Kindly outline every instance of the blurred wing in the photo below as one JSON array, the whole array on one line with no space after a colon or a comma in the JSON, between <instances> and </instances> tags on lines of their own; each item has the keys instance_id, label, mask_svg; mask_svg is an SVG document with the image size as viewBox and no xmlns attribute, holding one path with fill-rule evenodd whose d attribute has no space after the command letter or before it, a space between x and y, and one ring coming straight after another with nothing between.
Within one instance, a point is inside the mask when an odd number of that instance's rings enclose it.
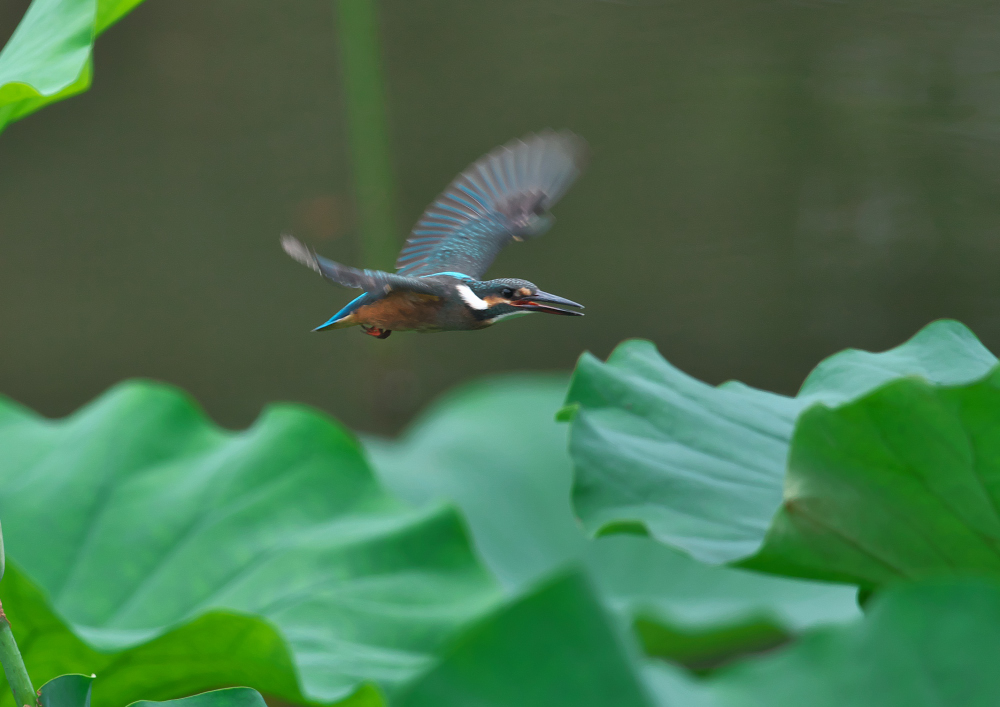
<instances>
[{"instance_id":1,"label":"blurred wing","mask_svg":"<svg viewBox=\"0 0 1000 707\"><path fill-rule=\"evenodd\" d=\"M384 294L392 290L406 290L430 294L437 294L430 282L414 277L408 277L375 270L362 270L343 265L320 256L295 238L289 235L283 235L281 239L282 247L288 255L300 263L316 271L326 278L346 287L364 289L367 293Z\"/></svg>"},{"instance_id":2,"label":"blurred wing","mask_svg":"<svg viewBox=\"0 0 1000 707\"><path fill-rule=\"evenodd\" d=\"M480 280L501 249L513 239L519 240L540 235L550 227L554 219L548 212L575 180L584 166L587 145L582 139L567 131L557 133L549 131L515 140L483 157L460 174L425 212L414 228L396 263L399 275L424 276L443 272L460 273Z\"/></svg>"}]
</instances>

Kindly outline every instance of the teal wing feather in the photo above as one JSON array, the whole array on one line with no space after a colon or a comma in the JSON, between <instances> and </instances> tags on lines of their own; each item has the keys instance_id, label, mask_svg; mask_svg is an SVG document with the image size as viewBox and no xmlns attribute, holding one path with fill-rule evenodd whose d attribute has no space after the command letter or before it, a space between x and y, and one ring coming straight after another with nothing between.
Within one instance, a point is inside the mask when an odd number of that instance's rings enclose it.
<instances>
[{"instance_id":1,"label":"teal wing feather","mask_svg":"<svg viewBox=\"0 0 1000 707\"><path fill-rule=\"evenodd\" d=\"M286 234L281 237L282 247L290 257L312 269L328 279L346 287L364 289L366 292L381 296L392 290L406 290L428 294L437 294L438 290L432 283L417 277L412 277L375 270L359 269L341 264L318 255L311 249L292 236Z\"/></svg>"},{"instance_id":2,"label":"teal wing feather","mask_svg":"<svg viewBox=\"0 0 1000 707\"><path fill-rule=\"evenodd\" d=\"M425 212L414 228L396 263L398 275L422 277L444 272L459 273L480 280L501 250L511 241L537 236L548 230L554 219L548 212L581 173L585 162L586 146L583 140L570 132L553 132L549 131L516 140L486 155L461 173Z\"/></svg>"},{"instance_id":3,"label":"teal wing feather","mask_svg":"<svg viewBox=\"0 0 1000 707\"><path fill-rule=\"evenodd\" d=\"M319 273L325 278L347 287L365 289L364 293L349 303L314 331L330 328L342 319L348 316L360 307L375 302L393 290L411 291L427 294L438 294L438 289L432 281L417 277L411 277L374 270L362 270L346 266L318 255L311 249L293 237L287 234L282 236L281 243L286 253L294 259Z\"/></svg>"}]
</instances>

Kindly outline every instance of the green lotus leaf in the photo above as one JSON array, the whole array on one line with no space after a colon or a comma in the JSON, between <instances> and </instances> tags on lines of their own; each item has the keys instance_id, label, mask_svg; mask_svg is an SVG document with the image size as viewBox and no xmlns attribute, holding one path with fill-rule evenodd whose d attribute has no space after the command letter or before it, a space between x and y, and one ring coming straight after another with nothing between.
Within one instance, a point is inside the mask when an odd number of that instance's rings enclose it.
<instances>
[{"instance_id":1,"label":"green lotus leaf","mask_svg":"<svg viewBox=\"0 0 1000 707\"><path fill-rule=\"evenodd\" d=\"M634 626L646 653L698 670L714 668L744 654L756 653L785 643L806 630L819 625L848 622L859 617L855 588L840 585L796 580L732 568L702 564L683 553L643 537L620 535L594 539L584 557L589 576L603 601L621 620Z\"/></svg>"},{"instance_id":2,"label":"green lotus leaf","mask_svg":"<svg viewBox=\"0 0 1000 707\"><path fill-rule=\"evenodd\" d=\"M998 361L967 328L955 321L935 321L903 345L883 353L846 350L824 361L810 374L796 398L781 396L732 382L714 388L685 375L661 358L650 342L624 342L604 364L586 353L579 362L566 400L573 412L570 447L575 464L574 504L577 513L592 534L643 526L655 538L710 563L735 562L757 553L782 501L784 478L792 435L799 415L810 406L844 404L899 377L916 376L941 385L958 385L982 378Z\"/></svg>"},{"instance_id":3,"label":"green lotus leaf","mask_svg":"<svg viewBox=\"0 0 1000 707\"><path fill-rule=\"evenodd\" d=\"M1000 648L1000 586L971 578L894 586L874 596L864 619L844 625L813 628L786 648L742 661L701 680L667 663L626 661L631 647L621 644L600 613L597 598L580 574L569 573L546 582L470 630L436 668L420 679L398 703L403 707L448 707L452 705L595 705L680 707L934 707L946 706L987 707L1000 703L1000 676L992 666ZM644 690L636 689L640 674Z\"/></svg>"},{"instance_id":4,"label":"green lotus leaf","mask_svg":"<svg viewBox=\"0 0 1000 707\"><path fill-rule=\"evenodd\" d=\"M894 586L873 598L864 620L850 625L812 630L789 648L727 668L704 681L694 680L667 665L651 665L646 673L647 683L661 706L682 705L686 707L863 707L941 707L945 705L984 707L1000 704L1000 674L994 667L994 658L1000 651L1000 586L980 580L964 579Z\"/></svg>"},{"instance_id":5,"label":"green lotus leaf","mask_svg":"<svg viewBox=\"0 0 1000 707\"><path fill-rule=\"evenodd\" d=\"M159 702L143 700L132 703L131 707L153 707L159 705L168 705L172 707L267 707L260 693L250 688L237 687L216 690L178 699ZM38 691L41 707L90 707L92 686L96 675L67 674L54 678L43 685Z\"/></svg>"},{"instance_id":6,"label":"green lotus leaf","mask_svg":"<svg viewBox=\"0 0 1000 707\"><path fill-rule=\"evenodd\" d=\"M853 582L871 587L921 577L963 574L1000 574L1000 367L983 380L964 386L934 385L918 379L903 379L890 383L856 401L839 407L815 406L801 416L792 443L783 502L759 554L747 563L772 572Z\"/></svg>"},{"instance_id":7,"label":"green lotus leaf","mask_svg":"<svg viewBox=\"0 0 1000 707\"><path fill-rule=\"evenodd\" d=\"M45 683L38 691L38 700L42 707L90 707L92 686L95 676L78 674L67 674L52 679Z\"/></svg>"},{"instance_id":8,"label":"green lotus leaf","mask_svg":"<svg viewBox=\"0 0 1000 707\"><path fill-rule=\"evenodd\" d=\"M238 687L210 691L180 699L165 701L150 701L144 700L133 703L130 707L155 707L161 705L169 707L266 707L265 701L257 691L242 687Z\"/></svg>"},{"instance_id":9,"label":"green lotus leaf","mask_svg":"<svg viewBox=\"0 0 1000 707\"><path fill-rule=\"evenodd\" d=\"M51 103L87 90L91 84L93 43L98 35L143 0L33 0L11 38L0 52L0 133L9 124Z\"/></svg>"},{"instance_id":10,"label":"green lotus leaf","mask_svg":"<svg viewBox=\"0 0 1000 707\"><path fill-rule=\"evenodd\" d=\"M590 542L573 517L569 502L573 468L567 449L568 428L552 417L566 395L565 377L517 375L493 378L467 385L442 397L396 441L369 438L364 441L374 468L389 489L418 506L442 499L454 500L468 520L476 549L512 595L528 589L533 582L572 562L582 563L603 601L626 627L636 624L647 651L694 667L710 667L738 654L773 646L813 625L852 619L859 616L853 588L774 577L736 569L709 566L647 538L628 536L604 537Z\"/></svg>"},{"instance_id":11,"label":"green lotus leaf","mask_svg":"<svg viewBox=\"0 0 1000 707\"><path fill-rule=\"evenodd\" d=\"M68 624L53 612L42 592L14 566L0 587L0 594L23 656L36 683L84 666L102 676L95 687L96 704L127 705L139 694L146 697L168 699L173 695L195 693L222 684L253 684L264 693L299 703L309 702L301 694L296 679L296 669L286 641L272 624L261 618L221 611L209 612L146 643L121 651L101 652L73 633ZM343 704L381 706L382 701L372 689L363 689ZM3 695L5 705L14 705L7 690Z\"/></svg>"},{"instance_id":12,"label":"green lotus leaf","mask_svg":"<svg viewBox=\"0 0 1000 707\"><path fill-rule=\"evenodd\" d=\"M388 489L413 504L422 505L441 500L455 501L467 518L474 541L485 562L507 589L514 592L524 589L557 567L580 556L587 544L572 514L569 499L572 468L568 453L566 428L552 420L566 393L566 376L519 375L490 378L470 384L443 395L395 441L369 437L363 441L374 469Z\"/></svg>"},{"instance_id":13,"label":"green lotus leaf","mask_svg":"<svg viewBox=\"0 0 1000 707\"><path fill-rule=\"evenodd\" d=\"M609 618L604 613L595 594L580 573L566 573L549 580L468 631L445 658L409 690L398 702L399 707L466 707L470 705L517 705L521 707L647 707L651 704L628 657L628 647L621 642Z\"/></svg>"},{"instance_id":14,"label":"green lotus leaf","mask_svg":"<svg viewBox=\"0 0 1000 707\"><path fill-rule=\"evenodd\" d=\"M336 702L362 689L359 700L370 701L372 683L389 691L427 669L459 630L497 604L500 590L471 553L460 518L446 505L414 510L383 491L372 475L355 440L339 426L314 411L291 405L270 407L250 430L236 434L215 428L186 396L163 386L139 382L120 385L67 419L45 420L9 402L0 403L0 513L9 557L38 586L33 601L9 597L9 592L31 593L9 568L0 589L30 673L36 681L67 672L98 673L94 704L118 707L139 698L167 699L225 684L245 684L287 701Z\"/></svg>"}]
</instances>

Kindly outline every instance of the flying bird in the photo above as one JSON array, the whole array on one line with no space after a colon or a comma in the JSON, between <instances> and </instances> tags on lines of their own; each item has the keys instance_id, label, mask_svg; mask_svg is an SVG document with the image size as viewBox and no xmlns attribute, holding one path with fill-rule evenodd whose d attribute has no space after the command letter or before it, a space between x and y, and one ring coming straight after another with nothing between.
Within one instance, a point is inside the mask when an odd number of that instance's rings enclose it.
<instances>
[{"instance_id":1,"label":"flying bird","mask_svg":"<svg viewBox=\"0 0 1000 707\"><path fill-rule=\"evenodd\" d=\"M514 140L479 159L460 174L421 216L396 261L396 273L357 269L324 258L290 235L282 235L281 244L288 255L335 283L365 291L313 331L361 326L365 333L383 339L395 331L431 332L482 329L510 317L537 312L582 317L581 312L562 309L553 305L583 309L581 304L544 292L527 280L511 278L481 280L497 255L508 243L536 237L547 231L555 220L549 211L581 173L586 155L586 143L573 133L548 131Z\"/></svg>"}]
</instances>

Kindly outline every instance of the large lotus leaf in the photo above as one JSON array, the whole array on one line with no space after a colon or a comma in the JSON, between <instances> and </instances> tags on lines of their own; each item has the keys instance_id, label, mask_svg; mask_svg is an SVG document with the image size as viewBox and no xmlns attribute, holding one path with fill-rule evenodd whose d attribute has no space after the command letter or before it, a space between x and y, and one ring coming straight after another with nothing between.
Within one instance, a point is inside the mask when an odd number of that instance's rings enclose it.
<instances>
[{"instance_id":1,"label":"large lotus leaf","mask_svg":"<svg viewBox=\"0 0 1000 707\"><path fill-rule=\"evenodd\" d=\"M646 676L662 707L845 707L991 707L1000 703L1000 675L995 666L995 656L1000 654L1000 589L995 585L969 579L897 586L874 598L864 620L847 626L813 630L787 649L731 667L705 681L695 681L667 667L651 667Z\"/></svg>"},{"instance_id":2,"label":"large lotus leaf","mask_svg":"<svg viewBox=\"0 0 1000 707\"><path fill-rule=\"evenodd\" d=\"M998 362L965 326L951 320L932 323L903 345L878 355L849 349L826 360L810 375L798 396L792 398L761 391L733 382L715 388L687 376L662 359L650 342L635 341L623 343L604 364L588 354L582 356L566 399L574 408L570 449L576 465L575 508L590 532L603 532L640 523L658 540L683 549L702 561L720 563L742 559L758 551L780 503L791 436L799 414L811 405L845 403L897 377L918 376L935 383L960 384L981 378Z\"/></svg>"},{"instance_id":3,"label":"large lotus leaf","mask_svg":"<svg viewBox=\"0 0 1000 707\"><path fill-rule=\"evenodd\" d=\"M687 555L643 537L620 535L600 538L592 541L585 556L587 570L605 604L635 627L646 652L696 669L709 668L731 661L733 657L774 647L817 625L850 621L859 616L854 588L840 585L801 581L701 563Z\"/></svg>"},{"instance_id":4,"label":"large lotus leaf","mask_svg":"<svg viewBox=\"0 0 1000 707\"><path fill-rule=\"evenodd\" d=\"M23 117L48 104L87 90L91 83L93 42L97 36L143 0L33 0L11 38L0 53L0 132L10 123Z\"/></svg>"},{"instance_id":5,"label":"large lotus leaf","mask_svg":"<svg viewBox=\"0 0 1000 707\"><path fill-rule=\"evenodd\" d=\"M789 647L722 669L706 679L695 679L668 664L652 664L643 672L645 692L636 688L635 668L628 665L629 647L619 645L581 576L572 574L558 578L503 609L465 635L438 666L422 678L400 702L403 707L577 705L658 705L662 707L921 707L990 707L1000 703L1000 675L993 665L1000 648L1000 589L994 584L972 579L895 586L874 598L864 619L847 625L812 629Z\"/></svg>"},{"instance_id":6,"label":"large lotus leaf","mask_svg":"<svg viewBox=\"0 0 1000 707\"><path fill-rule=\"evenodd\" d=\"M90 707L92 686L95 675L67 674L49 680L38 689L38 701L42 707Z\"/></svg>"},{"instance_id":7,"label":"large lotus leaf","mask_svg":"<svg viewBox=\"0 0 1000 707\"><path fill-rule=\"evenodd\" d=\"M506 707L514 704L520 707L646 707L651 704L633 668L627 646L621 643L609 618L605 616L596 597L581 574L570 573L558 576L507 606L463 636L449 655L418 682L398 703L402 707Z\"/></svg>"},{"instance_id":8,"label":"large lotus leaf","mask_svg":"<svg viewBox=\"0 0 1000 707\"><path fill-rule=\"evenodd\" d=\"M210 691L180 699L165 701L153 701L143 700L134 703L129 707L266 707L266 703L260 694L254 690L247 688L238 687Z\"/></svg>"},{"instance_id":9,"label":"large lotus leaf","mask_svg":"<svg viewBox=\"0 0 1000 707\"><path fill-rule=\"evenodd\" d=\"M493 378L467 385L438 401L396 442L370 438L364 441L376 471L390 489L418 506L442 499L455 500L468 520L475 544L487 564L511 592L522 591L533 580L573 561L582 561L604 601L627 624L637 623L647 651L691 665L710 665L736 653L767 647L814 624L849 619L859 615L853 588L790 580L738 570L705 565L645 537L617 536L588 541L572 514L569 502L573 468L567 449L567 426L556 422L553 415L566 395L565 377L524 375Z\"/></svg>"},{"instance_id":10,"label":"large lotus leaf","mask_svg":"<svg viewBox=\"0 0 1000 707\"><path fill-rule=\"evenodd\" d=\"M72 632L66 622L52 612L44 595L13 565L0 587L0 595L31 676L36 683L61 675L68 670L89 669L102 676L95 688L97 705L127 705L139 696L166 699L172 695L193 693L223 684L252 684L265 693L299 703L309 702L301 694L296 681L296 670L286 642L272 624L260 618L228 612L213 611L146 643L122 651L100 652ZM366 689L355 694L353 698L340 704L354 707L383 705L374 690ZM10 691L4 691L2 705L13 707Z\"/></svg>"},{"instance_id":11,"label":"large lotus leaf","mask_svg":"<svg viewBox=\"0 0 1000 707\"><path fill-rule=\"evenodd\" d=\"M753 566L785 574L844 580L871 586L929 576L967 573L1000 575L1000 368L979 382L963 386L934 385L918 379L896 380L852 403L833 408L819 405L801 415L792 444L783 503L759 555L748 560Z\"/></svg>"},{"instance_id":12,"label":"large lotus leaf","mask_svg":"<svg viewBox=\"0 0 1000 707\"><path fill-rule=\"evenodd\" d=\"M55 678L45 683L38 691L40 707L90 707L92 689L96 675L66 674ZM144 700L134 702L130 707L153 707L159 705L170 707L266 707L265 701L257 691L242 687L215 690L183 698L161 702Z\"/></svg>"},{"instance_id":13,"label":"large lotus leaf","mask_svg":"<svg viewBox=\"0 0 1000 707\"><path fill-rule=\"evenodd\" d=\"M471 554L459 516L445 506L415 511L384 492L373 477L353 437L326 417L295 405L270 407L250 430L235 435L213 427L187 397L163 386L134 382L117 387L69 418L50 422L9 403L0 404L0 509L8 554L39 586L70 629L92 648L120 656L122 664L137 660L125 654L157 639L161 655L176 654L180 661L196 637L199 616L205 633L220 632L229 619L231 642L209 640L197 662L206 683L217 665L228 666L274 642L254 627L241 639L245 619L211 612L257 615L277 628L287 642L305 697L323 702L343 698L367 681L391 688L425 669L457 630L495 604L499 589ZM123 697L176 697L179 693L147 691L138 672L134 682L105 700L100 683L94 695L98 705L123 704ZM262 671L244 682L252 687L268 679L271 693L288 700L302 699L290 688L289 669L283 681ZM84 657L61 671L98 672ZM29 672L40 657L27 650ZM16 602L7 608L17 618Z\"/></svg>"},{"instance_id":14,"label":"large lotus leaf","mask_svg":"<svg viewBox=\"0 0 1000 707\"><path fill-rule=\"evenodd\" d=\"M446 394L404 432L398 441L369 438L363 440L374 470L392 492L418 506L441 499L453 500L462 510L486 564L507 588L516 592L559 565L580 556L587 543L572 515L569 496L572 469L567 450L567 430L552 417L565 396L568 381L565 376L521 375L498 377L479 381Z\"/></svg>"}]
</instances>

